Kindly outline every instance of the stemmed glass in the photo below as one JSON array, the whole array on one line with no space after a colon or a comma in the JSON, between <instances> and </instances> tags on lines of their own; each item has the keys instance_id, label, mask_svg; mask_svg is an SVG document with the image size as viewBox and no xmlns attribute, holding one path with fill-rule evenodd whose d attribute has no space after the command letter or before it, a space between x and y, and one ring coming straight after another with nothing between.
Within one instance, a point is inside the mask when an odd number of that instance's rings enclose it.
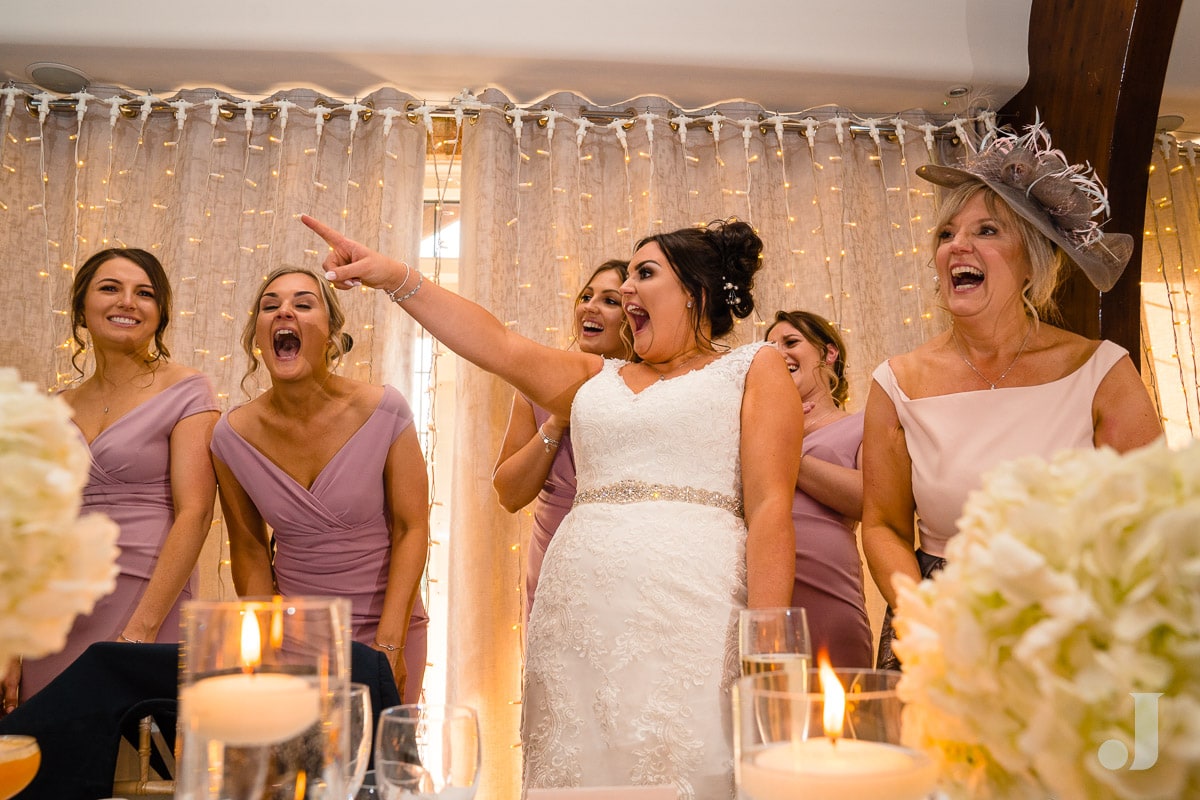
<instances>
[{"instance_id":1,"label":"stemmed glass","mask_svg":"<svg viewBox=\"0 0 1200 800\"><path fill-rule=\"evenodd\" d=\"M450 800L469 800L474 797L481 756L478 720L472 708L460 705L412 704L388 708L382 712L375 743L375 766L376 780L384 800L429 800L433 798L446 798Z\"/></svg>"},{"instance_id":2,"label":"stemmed glass","mask_svg":"<svg viewBox=\"0 0 1200 800\"><path fill-rule=\"evenodd\" d=\"M351 683L349 689L349 703L350 758L347 768L347 797L354 800L363 782L371 750L372 740L372 707L369 687L360 683Z\"/></svg>"},{"instance_id":3,"label":"stemmed glass","mask_svg":"<svg viewBox=\"0 0 1200 800\"><path fill-rule=\"evenodd\" d=\"M813 656L805 609L793 607L742 609L739 620L739 651L743 675L750 675L781 670L807 675Z\"/></svg>"},{"instance_id":4,"label":"stemmed glass","mask_svg":"<svg viewBox=\"0 0 1200 800\"><path fill-rule=\"evenodd\" d=\"M35 777L39 768L41 759L40 749L34 737L23 735L2 735L0 739L0 800L8 800L25 788Z\"/></svg>"}]
</instances>

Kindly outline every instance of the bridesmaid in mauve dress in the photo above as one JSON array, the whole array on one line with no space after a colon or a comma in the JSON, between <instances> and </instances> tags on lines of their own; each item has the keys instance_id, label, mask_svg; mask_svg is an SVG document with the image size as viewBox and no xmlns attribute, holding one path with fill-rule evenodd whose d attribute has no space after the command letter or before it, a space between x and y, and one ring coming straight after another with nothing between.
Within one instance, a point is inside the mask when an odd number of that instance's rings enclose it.
<instances>
[{"instance_id":1,"label":"bridesmaid in mauve dress","mask_svg":"<svg viewBox=\"0 0 1200 800\"><path fill-rule=\"evenodd\" d=\"M96 369L85 381L61 394L74 411L74 421L91 452L91 473L83 494L82 513L103 512L119 524L119 573L115 591L100 601L91 614L77 618L63 650L45 658L25 661L21 668L21 700L33 696L90 645L98 641L178 642L180 603L191 596L194 567L211 522L216 486L207 451L218 408L208 380L197 371L168 361L163 336L170 318L171 289L159 259L145 250L116 248L94 254L77 271L72 290L72 316L77 359L89 348L82 331L87 331ZM11 706L8 690L15 681L11 672L4 704Z\"/></svg>"},{"instance_id":2,"label":"bridesmaid in mauve dress","mask_svg":"<svg viewBox=\"0 0 1200 800\"><path fill-rule=\"evenodd\" d=\"M510 417L493 476L493 484L502 506L512 514L535 501L526 572L526 617L532 607L545 551L560 523L572 506L576 491L575 463L569 428L569 420L553 415L518 392L514 396ZM601 264L592 274L574 301L575 339L582 352L628 360L632 357L632 340L621 303L620 287L627 277L627 261L612 259Z\"/></svg>"},{"instance_id":3,"label":"bridesmaid in mauve dress","mask_svg":"<svg viewBox=\"0 0 1200 800\"><path fill-rule=\"evenodd\" d=\"M873 652L872 634L865 604L863 568L854 531L862 514L863 482L860 464L864 422L863 413L850 414L844 409L849 387L845 377L846 349L837 328L818 315L804 311L778 312L765 338L776 345L783 355L805 406L803 452L792 511L796 537L796 572L792 606L805 607L815 654L824 649L835 667L871 667Z\"/></svg>"},{"instance_id":4,"label":"bridesmaid in mauve dress","mask_svg":"<svg viewBox=\"0 0 1200 800\"><path fill-rule=\"evenodd\" d=\"M233 577L238 595L334 595L351 600L353 639L386 653L404 702L418 701L426 659L428 619L418 593L428 549L428 496L426 468L407 401L394 388L377 386L335 375L332 370L352 343L342 329L345 317L327 282L304 270L280 268L264 281L242 339L253 371L257 368L256 347L271 378L270 389L221 418L213 435L212 450L229 539Z\"/></svg>"}]
</instances>

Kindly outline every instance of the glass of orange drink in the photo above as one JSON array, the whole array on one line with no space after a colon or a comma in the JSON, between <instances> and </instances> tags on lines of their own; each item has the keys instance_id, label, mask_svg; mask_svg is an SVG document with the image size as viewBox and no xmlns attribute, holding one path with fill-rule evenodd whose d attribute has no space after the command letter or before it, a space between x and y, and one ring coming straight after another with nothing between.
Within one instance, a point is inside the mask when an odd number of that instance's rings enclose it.
<instances>
[{"instance_id":1,"label":"glass of orange drink","mask_svg":"<svg viewBox=\"0 0 1200 800\"><path fill-rule=\"evenodd\" d=\"M0 800L9 800L28 785L37 773L40 764L41 756L37 740L30 736L20 735L0 735Z\"/></svg>"}]
</instances>

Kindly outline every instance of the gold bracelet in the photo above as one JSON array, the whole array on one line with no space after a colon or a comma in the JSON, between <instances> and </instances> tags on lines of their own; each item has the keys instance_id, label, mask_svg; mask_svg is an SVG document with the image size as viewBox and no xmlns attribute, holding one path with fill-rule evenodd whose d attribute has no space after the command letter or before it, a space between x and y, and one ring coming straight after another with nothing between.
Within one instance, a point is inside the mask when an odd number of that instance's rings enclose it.
<instances>
[{"instance_id":1,"label":"gold bracelet","mask_svg":"<svg viewBox=\"0 0 1200 800\"><path fill-rule=\"evenodd\" d=\"M402 648L395 645L392 645L381 643L376 640L374 643L377 647L382 648L389 652L394 652Z\"/></svg>"},{"instance_id":2,"label":"gold bracelet","mask_svg":"<svg viewBox=\"0 0 1200 800\"><path fill-rule=\"evenodd\" d=\"M544 444L545 452L547 453L551 453L560 446L561 439L555 440L547 435L544 430L544 422L543 426L539 426L538 432Z\"/></svg>"},{"instance_id":3,"label":"gold bracelet","mask_svg":"<svg viewBox=\"0 0 1200 800\"><path fill-rule=\"evenodd\" d=\"M122 633L119 636L122 641L129 643L133 643L138 644L143 643L143 640L139 640L131 639Z\"/></svg>"}]
</instances>

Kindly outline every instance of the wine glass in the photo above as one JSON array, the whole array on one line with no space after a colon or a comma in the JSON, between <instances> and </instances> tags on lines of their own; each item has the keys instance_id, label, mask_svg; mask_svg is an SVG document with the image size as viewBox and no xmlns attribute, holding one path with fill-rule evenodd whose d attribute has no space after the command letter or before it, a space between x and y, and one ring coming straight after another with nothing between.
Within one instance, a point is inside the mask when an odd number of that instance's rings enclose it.
<instances>
[{"instance_id":1,"label":"wine glass","mask_svg":"<svg viewBox=\"0 0 1200 800\"><path fill-rule=\"evenodd\" d=\"M433 798L446 798L450 800L470 800L474 797L480 762L480 742L478 721L474 709L461 705L411 704L392 707L382 712L375 744L375 764L376 780L384 800L429 800Z\"/></svg>"},{"instance_id":2,"label":"wine glass","mask_svg":"<svg viewBox=\"0 0 1200 800\"><path fill-rule=\"evenodd\" d=\"M743 676L782 670L807 676L813 656L805 609L801 608L776 607L741 610L739 620L739 651Z\"/></svg>"},{"instance_id":3,"label":"wine glass","mask_svg":"<svg viewBox=\"0 0 1200 800\"><path fill-rule=\"evenodd\" d=\"M351 683L349 690L349 703L350 757L347 768L347 797L354 800L363 782L371 750L372 740L372 707L369 687L361 683Z\"/></svg>"},{"instance_id":4,"label":"wine glass","mask_svg":"<svg viewBox=\"0 0 1200 800\"><path fill-rule=\"evenodd\" d=\"M8 800L22 790L33 780L39 768L41 759L40 749L34 737L23 735L1 735L0 740L0 800Z\"/></svg>"}]
</instances>

